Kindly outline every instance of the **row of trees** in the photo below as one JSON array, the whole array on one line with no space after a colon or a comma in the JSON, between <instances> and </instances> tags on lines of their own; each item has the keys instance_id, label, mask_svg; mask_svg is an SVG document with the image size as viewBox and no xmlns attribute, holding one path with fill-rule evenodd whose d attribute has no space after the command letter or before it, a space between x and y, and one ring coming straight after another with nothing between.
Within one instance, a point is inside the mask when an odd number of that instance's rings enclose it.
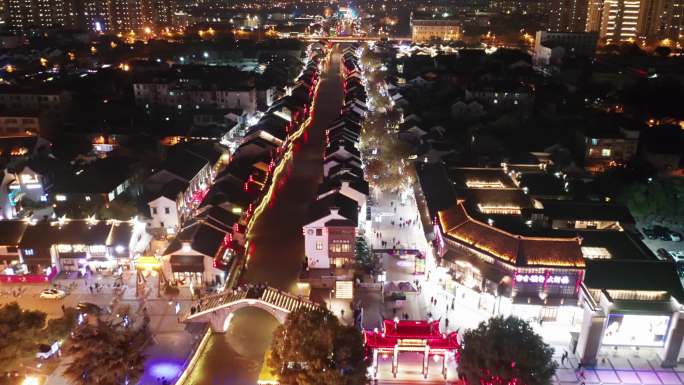
<instances>
[{"instance_id":1,"label":"row of trees","mask_svg":"<svg viewBox=\"0 0 684 385\"><path fill-rule=\"evenodd\" d=\"M376 53L366 46L360 59L366 70L366 78L369 84L367 88L369 102L374 108L370 115L362 124L362 131L360 147L366 162L365 171L371 185L384 191L396 191L410 186L415 179L415 173L407 158L411 155L411 147L399 139L397 130L401 117L399 113L391 107L391 101L389 95L381 88L385 81L384 72L374 70L381 61Z\"/></svg>"},{"instance_id":2,"label":"row of trees","mask_svg":"<svg viewBox=\"0 0 684 385\"><path fill-rule=\"evenodd\" d=\"M292 312L285 323L277 328L274 334L271 354L267 364L279 378L281 385L349 385L366 383L367 368L371 365L370 355L365 352L360 333L352 327L342 325L334 315L325 309L303 310ZM497 317L481 323L477 328L464 332L462 337L463 345L460 350L458 368L459 375L469 384L532 385L545 385L550 384L558 364L553 359L553 349L543 342L542 338L534 332L529 323L514 317Z\"/></svg>"}]
</instances>

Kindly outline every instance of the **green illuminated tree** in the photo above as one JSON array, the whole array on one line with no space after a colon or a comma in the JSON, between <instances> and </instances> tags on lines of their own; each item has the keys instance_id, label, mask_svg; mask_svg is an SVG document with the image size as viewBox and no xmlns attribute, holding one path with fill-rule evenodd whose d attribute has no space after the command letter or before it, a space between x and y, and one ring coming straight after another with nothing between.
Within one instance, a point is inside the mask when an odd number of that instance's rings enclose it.
<instances>
[{"instance_id":1,"label":"green illuminated tree","mask_svg":"<svg viewBox=\"0 0 684 385\"><path fill-rule=\"evenodd\" d=\"M369 363L365 358L362 338L359 332L351 326L341 325L336 317L326 309L305 310L301 309L290 314L285 323L275 330L272 349L268 364L279 378L281 385L354 385L366 383L366 373Z\"/></svg>"},{"instance_id":2,"label":"green illuminated tree","mask_svg":"<svg viewBox=\"0 0 684 385\"><path fill-rule=\"evenodd\" d=\"M557 368L557 364L553 359L553 349L543 342L542 338L533 331L529 323L514 317L495 317L486 322L481 322L477 328L466 331L463 336L464 343L460 354L459 373L465 377L468 383L474 384L485 383L496 383L507 384L514 383L530 385L549 385Z\"/></svg>"}]
</instances>

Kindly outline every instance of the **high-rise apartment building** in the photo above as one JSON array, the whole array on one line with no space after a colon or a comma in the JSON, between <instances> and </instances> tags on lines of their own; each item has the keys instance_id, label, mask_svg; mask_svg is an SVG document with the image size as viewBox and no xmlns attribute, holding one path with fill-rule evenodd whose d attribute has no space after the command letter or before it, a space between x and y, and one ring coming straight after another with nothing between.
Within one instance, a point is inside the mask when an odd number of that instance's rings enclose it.
<instances>
[{"instance_id":1,"label":"high-rise apartment building","mask_svg":"<svg viewBox=\"0 0 684 385\"><path fill-rule=\"evenodd\" d=\"M69 8L68 0L6 0L7 22L11 30L26 30L32 28L44 28L68 25L67 21Z\"/></svg>"},{"instance_id":2,"label":"high-rise apartment building","mask_svg":"<svg viewBox=\"0 0 684 385\"><path fill-rule=\"evenodd\" d=\"M643 12L642 7L645 0L604 0L604 4L600 29L600 35L602 39L605 39L606 43L613 43L623 41L632 41L636 39L639 27L640 16Z\"/></svg>"},{"instance_id":3,"label":"high-rise apartment building","mask_svg":"<svg viewBox=\"0 0 684 385\"><path fill-rule=\"evenodd\" d=\"M172 18L177 9L177 0L4 0L6 5L7 21L10 30L17 32L25 32L31 29L60 28L75 28L92 31L105 32L118 32L141 31L148 27L155 27L168 26L172 24Z\"/></svg>"},{"instance_id":4,"label":"high-rise apartment building","mask_svg":"<svg viewBox=\"0 0 684 385\"><path fill-rule=\"evenodd\" d=\"M585 32L599 32L601 27L603 6L603 0L588 0L587 7L587 12L586 25Z\"/></svg>"},{"instance_id":5,"label":"high-rise apartment building","mask_svg":"<svg viewBox=\"0 0 684 385\"><path fill-rule=\"evenodd\" d=\"M588 0L551 0L549 4L548 15L548 30L563 32L584 32L586 27L587 13L587 6Z\"/></svg>"},{"instance_id":6,"label":"high-rise apartment building","mask_svg":"<svg viewBox=\"0 0 684 385\"><path fill-rule=\"evenodd\" d=\"M665 39L680 40L684 18L684 0L589 0L587 15L586 30L599 32L601 39L608 43L642 40L651 42Z\"/></svg>"}]
</instances>

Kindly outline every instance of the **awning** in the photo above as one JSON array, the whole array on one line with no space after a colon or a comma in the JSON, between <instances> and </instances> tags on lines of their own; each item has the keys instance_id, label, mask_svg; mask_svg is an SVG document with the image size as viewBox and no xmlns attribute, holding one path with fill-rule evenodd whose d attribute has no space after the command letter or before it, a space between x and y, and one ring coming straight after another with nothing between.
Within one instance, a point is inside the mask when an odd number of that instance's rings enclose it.
<instances>
[{"instance_id":1,"label":"awning","mask_svg":"<svg viewBox=\"0 0 684 385\"><path fill-rule=\"evenodd\" d=\"M12 262L13 261L18 261L20 260L20 256L17 254L0 254L0 263L4 263L3 262L8 264Z\"/></svg>"},{"instance_id":2,"label":"awning","mask_svg":"<svg viewBox=\"0 0 684 385\"><path fill-rule=\"evenodd\" d=\"M75 259L86 258L86 256L87 256L85 252L62 252L64 253L59 253L59 258L62 259Z\"/></svg>"},{"instance_id":3,"label":"awning","mask_svg":"<svg viewBox=\"0 0 684 385\"><path fill-rule=\"evenodd\" d=\"M203 262L204 256L200 255L171 255L170 260L171 267L173 272L204 272L204 264Z\"/></svg>"}]
</instances>

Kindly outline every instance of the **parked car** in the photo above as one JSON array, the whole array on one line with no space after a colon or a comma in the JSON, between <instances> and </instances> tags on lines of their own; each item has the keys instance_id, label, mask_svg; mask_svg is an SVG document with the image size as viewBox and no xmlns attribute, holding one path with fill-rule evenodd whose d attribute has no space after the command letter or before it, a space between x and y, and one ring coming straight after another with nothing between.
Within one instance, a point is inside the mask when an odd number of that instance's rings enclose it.
<instances>
[{"instance_id":1,"label":"parked car","mask_svg":"<svg viewBox=\"0 0 684 385\"><path fill-rule=\"evenodd\" d=\"M656 253L658 258L662 260L673 260L672 256L669 254L667 250L663 248L659 248Z\"/></svg>"},{"instance_id":2,"label":"parked car","mask_svg":"<svg viewBox=\"0 0 684 385\"><path fill-rule=\"evenodd\" d=\"M643 232L645 236L649 239L653 240L657 238L657 237L653 229L645 228L643 228Z\"/></svg>"},{"instance_id":3,"label":"parked car","mask_svg":"<svg viewBox=\"0 0 684 385\"><path fill-rule=\"evenodd\" d=\"M78 303L76 307L80 312L84 313L95 314L99 314L102 312L102 308L100 306L93 303L85 302L80 302L82 303Z\"/></svg>"},{"instance_id":4,"label":"parked car","mask_svg":"<svg viewBox=\"0 0 684 385\"><path fill-rule=\"evenodd\" d=\"M40 292L40 298L47 299L60 299L65 297L66 296L66 292L62 290L54 289L46 289Z\"/></svg>"},{"instance_id":5,"label":"parked car","mask_svg":"<svg viewBox=\"0 0 684 385\"><path fill-rule=\"evenodd\" d=\"M676 262L676 266L678 274L680 278L684 278L684 262Z\"/></svg>"},{"instance_id":6,"label":"parked car","mask_svg":"<svg viewBox=\"0 0 684 385\"><path fill-rule=\"evenodd\" d=\"M679 233L675 231L670 231L669 234L670 240L675 242L679 242L682 241L682 235Z\"/></svg>"},{"instance_id":7,"label":"parked car","mask_svg":"<svg viewBox=\"0 0 684 385\"><path fill-rule=\"evenodd\" d=\"M678 262L684 262L684 250L669 250L668 252L673 259Z\"/></svg>"},{"instance_id":8,"label":"parked car","mask_svg":"<svg viewBox=\"0 0 684 385\"><path fill-rule=\"evenodd\" d=\"M60 342L56 341L50 345L44 344L39 344L38 347L38 352L36 353L36 357L40 359L47 359L49 358L58 352L60 348Z\"/></svg>"},{"instance_id":9,"label":"parked car","mask_svg":"<svg viewBox=\"0 0 684 385\"><path fill-rule=\"evenodd\" d=\"M670 230L666 227L665 227L657 225L653 226L653 231L656 238L662 240L666 241L670 241L671 239L669 233L670 235Z\"/></svg>"}]
</instances>

